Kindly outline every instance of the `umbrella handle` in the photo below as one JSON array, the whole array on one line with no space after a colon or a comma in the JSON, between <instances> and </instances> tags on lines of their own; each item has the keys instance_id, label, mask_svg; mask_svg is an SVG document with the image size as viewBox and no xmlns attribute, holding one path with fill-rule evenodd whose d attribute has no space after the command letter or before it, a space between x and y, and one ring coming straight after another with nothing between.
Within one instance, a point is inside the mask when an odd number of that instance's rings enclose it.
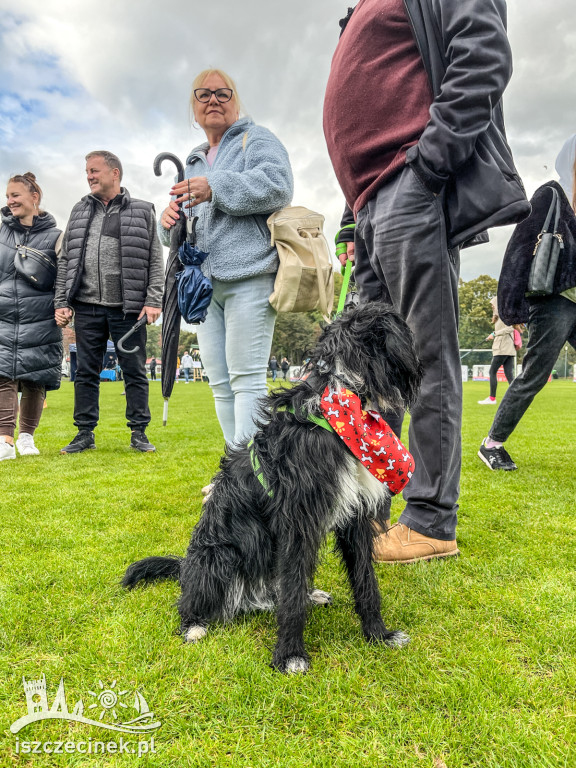
<instances>
[{"instance_id":1,"label":"umbrella handle","mask_svg":"<svg viewBox=\"0 0 576 768\"><path fill-rule=\"evenodd\" d=\"M162 176L161 165L166 160L171 161L176 166L178 183L184 180L184 166L178 157L171 153L167 152L162 152L153 160L153 169L156 176Z\"/></svg>"},{"instance_id":2,"label":"umbrella handle","mask_svg":"<svg viewBox=\"0 0 576 768\"><path fill-rule=\"evenodd\" d=\"M147 317L145 313L133 326L126 334L119 339L116 345L118 349L124 354L134 354L139 351L140 347L136 346L132 349L125 349L124 344L128 339L131 336L143 325L147 322Z\"/></svg>"}]
</instances>

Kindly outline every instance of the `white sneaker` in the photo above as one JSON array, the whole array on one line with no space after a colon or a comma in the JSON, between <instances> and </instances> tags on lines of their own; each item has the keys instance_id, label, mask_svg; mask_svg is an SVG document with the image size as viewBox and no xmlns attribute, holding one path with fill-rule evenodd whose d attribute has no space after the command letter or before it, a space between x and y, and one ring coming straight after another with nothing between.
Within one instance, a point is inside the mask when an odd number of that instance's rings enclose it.
<instances>
[{"instance_id":1,"label":"white sneaker","mask_svg":"<svg viewBox=\"0 0 576 768\"><path fill-rule=\"evenodd\" d=\"M18 451L21 456L28 455L39 455L40 451L35 445L33 435L26 433L20 433L18 438L16 442L16 447Z\"/></svg>"},{"instance_id":2,"label":"white sneaker","mask_svg":"<svg viewBox=\"0 0 576 768\"><path fill-rule=\"evenodd\" d=\"M496 399L492 399L488 397L484 400L478 401L477 400L478 404L485 405L496 405L497 402Z\"/></svg>"},{"instance_id":3,"label":"white sneaker","mask_svg":"<svg viewBox=\"0 0 576 768\"><path fill-rule=\"evenodd\" d=\"M15 447L6 441L4 437L0 437L0 461L10 459L15 459L16 457Z\"/></svg>"}]
</instances>

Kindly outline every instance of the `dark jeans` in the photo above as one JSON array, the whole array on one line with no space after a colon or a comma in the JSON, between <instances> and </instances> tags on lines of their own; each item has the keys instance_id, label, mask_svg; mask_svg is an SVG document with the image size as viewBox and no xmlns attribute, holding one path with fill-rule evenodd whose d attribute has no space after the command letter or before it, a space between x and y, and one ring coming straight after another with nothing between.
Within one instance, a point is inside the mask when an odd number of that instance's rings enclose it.
<instances>
[{"instance_id":1,"label":"dark jeans","mask_svg":"<svg viewBox=\"0 0 576 768\"><path fill-rule=\"evenodd\" d=\"M499 406L489 433L491 440L504 443L514 430L537 393L542 389L549 377L565 343L569 342L576 349L576 303L561 296L531 298L529 318L529 337L521 373L514 379Z\"/></svg>"},{"instance_id":2,"label":"dark jeans","mask_svg":"<svg viewBox=\"0 0 576 768\"><path fill-rule=\"evenodd\" d=\"M109 336L115 344L119 364L123 372L125 385L127 426L133 429L145 429L151 418L148 403L148 383L145 366L146 356L146 325L140 327L126 343L127 350L139 346L138 352L131 354L124 354L117 348L117 341L132 328L137 319L137 313L124 314L121 309L81 303L79 302L73 305L77 348L77 368L75 382L74 424L80 429L95 429L99 418L99 390L103 356L106 350L107 343Z\"/></svg>"},{"instance_id":3,"label":"dark jeans","mask_svg":"<svg viewBox=\"0 0 576 768\"><path fill-rule=\"evenodd\" d=\"M506 355L494 355L492 361L489 374L490 378L490 396L495 398L498 384L497 373L500 367L503 366L504 372L507 380L510 385L514 377L514 356Z\"/></svg>"},{"instance_id":4,"label":"dark jeans","mask_svg":"<svg viewBox=\"0 0 576 768\"><path fill-rule=\"evenodd\" d=\"M419 399L412 410L409 432L409 447L415 459L415 473L403 493L406 506L399 520L424 535L443 540L454 540L457 520L461 455L462 382L458 337L458 298L459 250L447 247L444 215L441 199L425 188L410 167L406 167L387 182L359 213L356 232L361 241L357 243L355 275L361 301L378 300L390 303L407 322L414 333L417 351L425 370ZM389 414L386 418L396 433L400 434L404 414Z\"/></svg>"}]
</instances>

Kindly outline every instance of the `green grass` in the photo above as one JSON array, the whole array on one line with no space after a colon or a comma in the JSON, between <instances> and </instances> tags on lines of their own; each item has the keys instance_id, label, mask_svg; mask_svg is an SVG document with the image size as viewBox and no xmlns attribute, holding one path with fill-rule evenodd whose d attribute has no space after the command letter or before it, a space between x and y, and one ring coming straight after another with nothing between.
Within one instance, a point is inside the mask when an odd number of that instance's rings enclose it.
<instances>
[{"instance_id":1,"label":"green grass","mask_svg":"<svg viewBox=\"0 0 576 768\"><path fill-rule=\"evenodd\" d=\"M405 566L377 566L386 624L409 631L413 642L402 651L365 645L343 574L328 541L316 581L335 596L332 608L312 610L305 635L314 662L308 676L283 677L268 668L276 627L273 615L252 615L215 629L197 646L184 646L177 635L176 584L164 583L127 593L118 586L125 567L134 560L150 554L183 553L201 509L201 489L217 468L222 442L207 383L177 384L170 405L169 427L162 428L160 384L151 384L152 427L147 431L158 452L149 456L129 451L121 383L103 383L96 451L62 457L57 450L72 438L72 385L66 381L59 392L50 393L36 441L42 455L1 463L0 696L2 723L0 766L215 766L343 768L406 767L558 768L576 766L576 629L575 410L576 384L554 381L539 396L506 446L520 467L516 473L490 473L475 454L496 410L476 403L487 395L487 384L465 383L464 448L458 559ZM89 694L118 681L116 690L140 690L162 724L155 736L155 755L16 755L16 740L8 726L27 712L21 677L36 679L46 674L50 705L63 676L70 708L82 696L85 705L95 701ZM119 739L114 733L82 724L53 720L29 725L17 735L21 741L78 741ZM392 511L396 519L403 505L397 500Z\"/></svg>"}]
</instances>

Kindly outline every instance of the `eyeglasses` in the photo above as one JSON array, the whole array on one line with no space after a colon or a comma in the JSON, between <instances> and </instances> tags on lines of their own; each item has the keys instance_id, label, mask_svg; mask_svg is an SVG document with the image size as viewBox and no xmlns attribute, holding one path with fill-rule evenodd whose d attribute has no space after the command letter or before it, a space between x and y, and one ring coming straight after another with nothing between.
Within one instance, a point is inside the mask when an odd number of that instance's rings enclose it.
<instances>
[{"instance_id":1,"label":"eyeglasses","mask_svg":"<svg viewBox=\"0 0 576 768\"><path fill-rule=\"evenodd\" d=\"M229 102L233 94L233 90L229 88L221 88L214 90L212 90L205 88L194 89L194 96L196 100L202 103L208 103L214 94L219 103Z\"/></svg>"}]
</instances>

